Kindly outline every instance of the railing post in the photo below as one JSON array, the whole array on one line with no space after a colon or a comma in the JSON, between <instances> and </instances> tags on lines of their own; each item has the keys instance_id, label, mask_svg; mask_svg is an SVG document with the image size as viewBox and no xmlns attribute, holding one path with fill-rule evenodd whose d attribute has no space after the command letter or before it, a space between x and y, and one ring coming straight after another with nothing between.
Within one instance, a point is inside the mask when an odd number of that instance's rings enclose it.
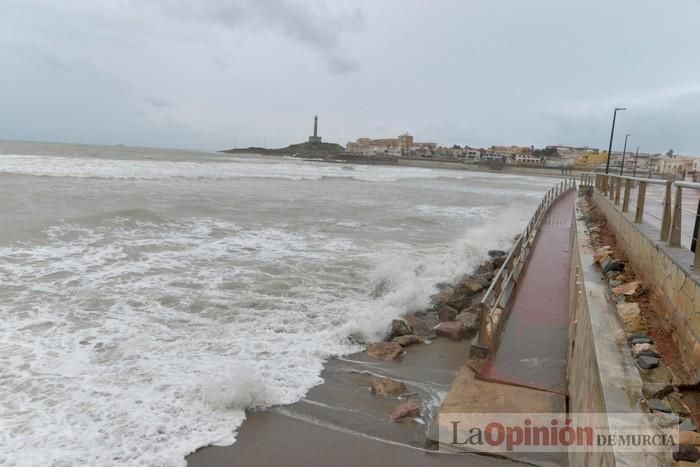
<instances>
[{"instance_id":1,"label":"railing post","mask_svg":"<svg viewBox=\"0 0 700 467\"><path fill-rule=\"evenodd\" d=\"M613 176L609 176L609 188L608 190L609 194L609 198L610 200L614 200L615 184L615 179Z\"/></svg>"},{"instance_id":2,"label":"railing post","mask_svg":"<svg viewBox=\"0 0 700 467\"><path fill-rule=\"evenodd\" d=\"M672 181L668 180L666 183L664 199L663 204L663 210L661 231L661 235L660 240L665 241L669 241L670 228L671 220L671 211Z\"/></svg>"},{"instance_id":3,"label":"railing post","mask_svg":"<svg viewBox=\"0 0 700 467\"><path fill-rule=\"evenodd\" d=\"M645 199L645 195L647 182L643 181L639 181L638 196L635 217L635 223L643 223L643 216Z\"/></svg>"},{"instance_id":4,"label":"railing post","mask_svg":"<svg viewBox=\"0 0 700 467\"><path fill-rule=\"evenodd\" d=\"M681 247L681 238L682 194L682 187L677 185L676 190L675 203L673 215L673 219L669 238L669 242L670 246L675 247Z\"/></svg>"},{"instance_id":5,"label":"railing post","mask_svg":"<svg viewBox=\"0 0 700 467\"><path fill-rule=\"evenodd\" d=\"M629 210L629 203L630 199L631 187L632 180L630 179L626 179L625 182L625 188L623 200L622 212L628 212Z\"/></svg>"},{"instance_id":6,"label":"railing post","mask_svg":"<svg viewBox=\"0 0 700 467\"><path fill-rule=\"evenodd\" d=\"M488 355L489 347L489 342L487 334L488 323L490 307L482 303L482 306L480 312L480 327L479 331L478 342L479 346L483 348Z\"/></svg>"},{"instance_id":7,"label":"railing post","mask_svg":"<svg viewBox=\"0 0 700 467\"><path fill-rule=\"evenodd\" d=\"M618 205L620 204L620 195L621 193L622 179L618 177L615 180L615 190L614 203Z\"/></svg>"}]
</instances>

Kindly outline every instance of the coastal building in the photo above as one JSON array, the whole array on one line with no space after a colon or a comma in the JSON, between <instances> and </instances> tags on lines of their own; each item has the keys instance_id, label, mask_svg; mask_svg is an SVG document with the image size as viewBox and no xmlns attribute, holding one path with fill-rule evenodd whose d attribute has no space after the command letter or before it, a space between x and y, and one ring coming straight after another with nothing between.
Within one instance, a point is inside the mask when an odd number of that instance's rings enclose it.
<instances>
[{"instance_id":1,"label":"coastal building","mask_svg":"<svg viewBox=\"0 0 700 467\"><path fill-rule=\"evenodd\" d=\"M602 152L585 152L578 154L574 162L574 167L582 169L589 168L602 164L605 164L607 160L607 151Z\"/></svg>"},{"instance_id":2,"label":"coastal building","mask_svg":"<svg viewBox=\"0 0 700 467\"><path fill-rule=\"evenodd\" d=\"M464 158L465 162L479 162L481 159L481 150L467 147L465 145L465 149Z\"/></svg>"},{"instance_id":3,"label":"coastal building","mask_svg":"<svg viewBox=\"0 0 700 467\"><path fill-rule=\"evenodd\" d=\"M527 153L517 153L512 155L511 161L515 164L530 165L542 165L544 162L544 158L540 157Z\"/></svg>"},{"instance_id":4,"label":"coastal building","mask_svg":"<svg viewBox=\"0 0 700 467\"><path fill-rule=\"evenodd\" d=\"M655 161L655 165L654 169L657 173L676 176L683 176L688 172L692 171L694 166L695 158L684 156L671 156L667 155L657 158Z\"/></svg>"},{"instance_id":5,"label":"coastal building","mask_svg":"<svg viewBox=\"0 0 700 467\"><path fill-rule=\"evenodd\" d=\"M425 143L415 142L412 135L406 133L394 138L382 138L374 139L363 137L358 139L354 142L347 143L346 148L346 152L350 154L367 156L386 155L392 155L408 157L431 157L437 147L437 143Z\"/></svg>"}]
</instances>

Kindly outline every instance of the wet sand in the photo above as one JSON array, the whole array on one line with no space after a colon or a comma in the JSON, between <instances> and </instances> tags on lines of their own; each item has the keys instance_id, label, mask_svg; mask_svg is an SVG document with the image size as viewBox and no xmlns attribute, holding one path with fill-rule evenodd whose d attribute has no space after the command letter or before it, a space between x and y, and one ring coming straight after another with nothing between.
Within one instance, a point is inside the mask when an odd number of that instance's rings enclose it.
<instances>
[{"instance_id":1,"label":"wet sand","mask_svg":"<svg viewBox=\"0 0 700 467\"><path fill-rule=\"evenodd\" d=\"M381 362L368 357L364 352L329 361L323 372L324 383L312 389L303 400L293 404L250 413L237 434L237 440L233 445L225 447L208 446L186 457L189 467L260 466L384 466L388 465L417 466L476 466L523 465L501 459L473 454L453 454L435 451L432 443L426 441L431 422L458 370L467 360L468 341L456 342L438 339L431 343L408 347L404 356L396 362ZM388 418L393 409L407 399L372 395L369 389L371 379L377 376L389 377L405 382L411 399L422 407L422 421L407 420L397 423L388 422Z\"/></svg>"}]
</instances>

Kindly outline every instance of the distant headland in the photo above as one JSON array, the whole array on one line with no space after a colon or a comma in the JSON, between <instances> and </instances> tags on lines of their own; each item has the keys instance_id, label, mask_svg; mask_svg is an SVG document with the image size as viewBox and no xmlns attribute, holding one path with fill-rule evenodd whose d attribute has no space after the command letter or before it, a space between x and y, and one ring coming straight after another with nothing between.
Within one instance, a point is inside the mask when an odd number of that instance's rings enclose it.
<instances>
[{"instance_id":1,"label":"distant headland","mask_svg":"<svg viewBox=\"0 0 700 467\"><path fill-rule=\"evenodd\" d=\"M252 153L265 155L292 156L299 157L322 158L331 157L345 152L345 148L339 144L322 142L322 138L318 134L318 116L314 116L314 126L313 135L309 137L307 142L292 144L284 148L270 149L259 147L237 148L220 151L226 153Z\"/></svg>"}]
</instances>

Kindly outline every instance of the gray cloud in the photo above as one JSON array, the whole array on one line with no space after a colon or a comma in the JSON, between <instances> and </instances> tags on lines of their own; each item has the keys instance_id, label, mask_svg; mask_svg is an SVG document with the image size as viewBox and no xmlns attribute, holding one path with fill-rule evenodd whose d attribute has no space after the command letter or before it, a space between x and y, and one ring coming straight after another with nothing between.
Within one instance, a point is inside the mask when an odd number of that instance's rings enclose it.
<instances>
[{"instance_id":1,"label":"gray cloud","mask_svg":"<svg viewBox=\"0 0 700 467\"><path fill-rule=\"evenodd\" d=\"M359 31L365 28L365 19L360 10L356 8L348 12L332 13L325 9L323 4L313 4L291 0L218 0L208 1L186 0L162 0L161 5L167 15L183 20L217 24L231 30L246 27L256 30L267 29L280 32L289 39L312 49L326 64L329 70L334 73L345 73L357 71L360 64L349 55L342 44L341 37L342 33Z\"/></svg>"},{"instance_id":2,"label":"gray cloud","mask_svg":"<svg viewBox=\"0 0 700 467\"><path fill-rule=\"evenodd\" d=\"M618 117L618 134L632 133L642 151L674 151L700 155L700 62L698 58L700 3L696 0L613 2L606 0L440 0L353 0L352 4L335 0L102 0L93 3L82 0L0 0L0 62L6 72L0 74L3 110L0 114L0 138L219 149L233 146L283 146L307 138L314 113L319 113L321 135L328 141L344 143L361 136L393 136L408 131L421 141L478 146L501 144L544 145L558 143L607 147L613 106L622 105L630 109Z\"/></svg>"}]
</instances>

